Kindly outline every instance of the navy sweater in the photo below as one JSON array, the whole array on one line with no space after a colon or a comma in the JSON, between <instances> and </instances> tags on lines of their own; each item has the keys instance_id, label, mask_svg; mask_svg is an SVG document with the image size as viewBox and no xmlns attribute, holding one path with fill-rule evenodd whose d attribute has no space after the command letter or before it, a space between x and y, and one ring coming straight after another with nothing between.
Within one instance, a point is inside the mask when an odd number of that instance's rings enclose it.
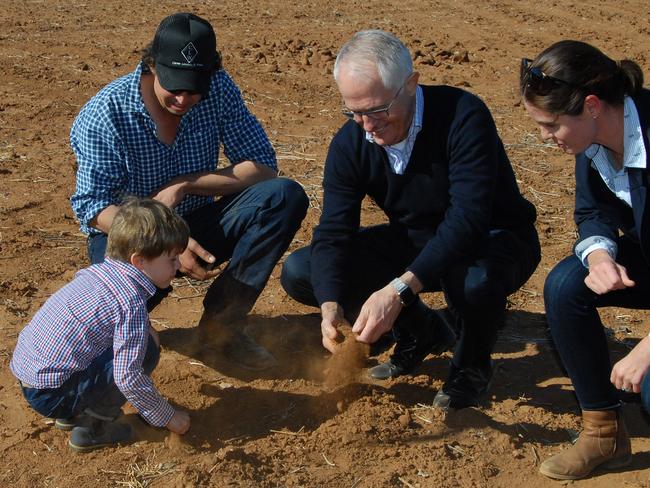
<instances>
[{"instance_id":1,"label":"navy sweater","mask_svg":"<svg viewBox=\"0 0 650 488\"><path fill-rule=\"evenodd\" d=\"M535 221L536 215L533 205L521 196L510 164L488 108L475 96L457 88L445 86L422 86L424 95L423 129L418 134L408 165L403 175L393 174L385 150L380 146L366 140L364 130L352 121L347 122L332 139L325 165L323 185L323 211L320 222L314 232L311 251L312 267L312 282L318 302L341 301L344 290L346 251L359 228L361 203L366 194L387 214L389 223L420 251L409 267L427 289L436 288L446 269L456 261L474 252L477 242L492 229L518 229L527 227Z\"/></svg>"}]
</instances>

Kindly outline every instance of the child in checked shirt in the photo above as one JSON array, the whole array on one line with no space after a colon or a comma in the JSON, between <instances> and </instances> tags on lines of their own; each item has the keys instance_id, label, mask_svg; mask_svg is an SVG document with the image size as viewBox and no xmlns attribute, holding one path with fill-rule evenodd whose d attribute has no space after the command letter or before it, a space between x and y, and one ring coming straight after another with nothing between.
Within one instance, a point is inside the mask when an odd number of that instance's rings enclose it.
<instances>
[{"instance_id":1,"label":"child in checked shirt","mask_svg":"<svg viewBox=\"0 0 650 488\"><path fill-rule=\"evenodd\" d=\"M147 299L159 288L167 288L179 268L179 255L187 246L189 231L184 220L164 205L152 199L129 199L120 208L110 228L105 262L79 271L73 280L50 297L20 334L10 366L12 371L21 383L23 394L31 407L40 414L57 419L54 426L71 431L69 446L74 451L85 451L129 441L132 436L131 426L116 421L124 404L128 400L152 426L165 427L174 433L183 434L190 428L189 414L176 410L162 397L153 384L150 375L160 359L157 335L150 325L146 305Z\"/></svg>"}]
</instances>

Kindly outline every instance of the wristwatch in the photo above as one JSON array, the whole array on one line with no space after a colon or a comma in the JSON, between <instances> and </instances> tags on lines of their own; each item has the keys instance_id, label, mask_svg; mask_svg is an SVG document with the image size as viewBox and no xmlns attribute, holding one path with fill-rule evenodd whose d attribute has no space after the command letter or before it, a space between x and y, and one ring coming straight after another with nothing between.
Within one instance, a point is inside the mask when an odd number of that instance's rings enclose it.
<instances>
[{"instance_id":1,"label":"wristwatch","mask_svg":"<svg viewBox=\"0 0 650 488\"><path fill-rule=\"evenodd\" d=\"M407 284L406 284L399 278L395 278L389 283L396 291L403 306L407 307L413 303L416 299L416 295Z\"/></svg>"}]
</instances>

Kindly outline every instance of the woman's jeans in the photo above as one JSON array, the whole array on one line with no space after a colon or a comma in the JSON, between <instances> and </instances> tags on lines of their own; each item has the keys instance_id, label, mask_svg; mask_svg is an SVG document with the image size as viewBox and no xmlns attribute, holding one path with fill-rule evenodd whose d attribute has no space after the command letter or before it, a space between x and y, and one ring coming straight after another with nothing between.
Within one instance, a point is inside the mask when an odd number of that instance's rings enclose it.
<instances>
[{"instance_id":1,"label":"woman's jeans","mask_svg":"<svg viewBox=\"0 0 650 488\"><path fill-rule=\"evenodd\" d=\"M597 310L600 307L612 306L635 309L650 309L650 267L643 258L638 244L622 237L619 241L617 262L626 268L629 276L635 283L634 287L598 295L589 289L584 282L588 271L575 255L569 256L556 265L546 279L544 294L547 321L557 350L564 366L572 381L580 407L584 410L602 410L616 408L620 405L619 395L610 379L612 369L606 335ZM650 375L646 374L641 385L643 407L650 412Z\"/></svg>"},{"instance_id":2,"label":"woman's jeans","mask_svg":"<svg viewBox=\"0 0 650 488\"><path fill-rule=\"evenodd\" d=\"M41 415L52 418L71 418L89 409L94 413L109 418L116 418L120 413L121 407L126 403L126 399L115 383L113 373L113 350L111 346L99 356L94 359L86 370L75 373L58 388L46 389L40 389L23 386L23 394L30 406ZM153 338L150 334L142 367L146 375L151 375L159 361L160 351Z\"/></svg>"}]
</instances>

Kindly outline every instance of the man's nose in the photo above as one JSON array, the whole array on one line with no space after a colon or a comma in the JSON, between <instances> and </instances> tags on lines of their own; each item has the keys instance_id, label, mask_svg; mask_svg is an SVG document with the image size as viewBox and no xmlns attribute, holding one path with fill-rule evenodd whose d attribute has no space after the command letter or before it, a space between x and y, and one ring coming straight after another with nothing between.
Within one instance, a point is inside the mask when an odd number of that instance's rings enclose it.
<instances>
[{"instance_id":1,"label":"man's nose","mask_svg":"<svg viewBox=\"0 0 650 488\"><path fill-rule=\"evenodd\" d=\"M188 91L182 91L175 94L178 103L183 104L187 102L191 95Z\"/></svg>"},{"instance_id":2,"label":"man's nose","mask_svg":"<svg viewBox=\"0 0 650 488\"><path fill-rule=\"evenodd\" d=\"M358 122L363 128L366 132L372 132L376 129L378 125L377 120L367 115L360 115L359 118Z\"/></svg>"}]
</instances>

